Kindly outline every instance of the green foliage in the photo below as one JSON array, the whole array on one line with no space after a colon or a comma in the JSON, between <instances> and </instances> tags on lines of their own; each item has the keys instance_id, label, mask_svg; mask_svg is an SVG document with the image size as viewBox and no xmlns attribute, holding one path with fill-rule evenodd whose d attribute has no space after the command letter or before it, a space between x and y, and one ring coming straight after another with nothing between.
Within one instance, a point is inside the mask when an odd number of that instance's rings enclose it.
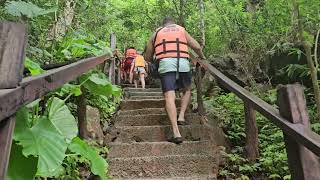
<instances>
[{"instance_id":1,"label":"green foliage","mask_svg":"<svg viewBox=\"0 0 320 180\"><path fill-rule=\"evenodd\" d=\"M33 76L38 75L43 73L44 71L40 66L38 63L36 63L29 58L27 56L24 63L25 68L28 69L28 70L31 74Z\"/></svg>"},{"instance_id":2,"label":"green foliage","mask_svg":"<svg viewBox=\"0 0 320 180\"><path fill-rule=\"evenodd\" d=\"M90 161L90 165L92 173L100 176L102 180L106 180L107 179L106 175L107 165L106 161L102 158L96 150L91 147L86 143L79 138L74 138L72 142L69 146L68 148L73 152L79 154Z\"/></svg>"},{"instance_id":3,"label":"green foliage","mask_svg":"<svg viewBox=\"0 0 320 180\"><path fill-rule=\"evenodd\" d=\"M12 144L10 156L10 163L8 168L7 177L8 175L8 180L22 180L24 179L29 180L34 179L37 169L37 160L34 156L30 156L26 157L22 154L22 147L13 142Z\"/></svg>"},{"instance_id":4,"label":"green foliage","mask_svg":"<svg viewBox=\"0 0 320 180\"><path fill-rule=\"evenodd\" d=\"M95 39L95 37L89 34L82 35L82 33L77 33L73 34L69 34L62 39L59 43L57 47L57 49L54 56L61 61L66 60L91 56L97 56L105 54L110 55L112 54L110 48L107 48L107 47L106 43L100 40Z\"/></svg>"},{"instance_id":5,"label":"green foliage","mask_svg":"<svg viewBox=\"0 0 320 180\"><path fill-rule=\"evenodd\" d=\"M101 95L89 94L87 100L88 100L88 104L94 107L98 108L101 116L101 120L103 120L105 121L110 119L112 115L116 112L116 106L117 102L121 99L114 99L115 101L110 100L113 98Z\"/></svg>"},{"instance_id":6,"label":"green foliage","mask_svg":"<svg viewBox=\"0 0 320 180\"><path fill-rule=\"evenodd\" d=\"M77 124L74 117L71 113L67 106L65 105L65 101L55 97L52 97L48 102L48 109L47 116L56 129L67 141L71 141L74 137L76 137L78 133L78 129Z\"/></svg>"},{"instance_id":7,"label":"green foliage","mask_svg":"<svg viewBox=\"0 0 320 180\"><path fill-rule=\"evenodd\" d=\"M120 88L116 86L111 84L107 78L107 76L103 73L99 71L95 70L94 70L81 76L79 79L80 83L92 94L96 95L109 96L120 97L122 92Z\"/></svg>"},{"instance_id":8,"label":"green foliage","mask_svg":"<svg viewBox=\"0 0 320 180\"><path fill-rule=\"evenodd\" d=\"M34 18L38 16L47 14L55 12L58 9L56 8L47 9L43 9L34 4L30 2L16 1L10 1L6 3L6 7L5 7L7 11L10 15L19 17L21 16L25 16L29 18Z\"/></svg>"},{"instance_id":9,"label":"green foliage","mask_svg":"<svg viewBox=\"0 0 320 180\"><path fill-rule=\"evenodd\" d=\"M250 178L261 177L272 179L275 177L287 178L289 173L287 163L287 157L284 144L282 131L275 126L270 121L259 114L257 116L257 123L259 131L259 145L260 157L256 163L249 163L247 159L243 158L244 152L245 136L244 122L245 124L244 115L243 102L233 94L229 93L230 94L221 94L206 100L205 103L208 108L214 110L210 113L216 118L220 119L220 125L224 130L228 139L231 143L233 147L231 153L226 155L228 162L227 166L220 171L220 177L228 177L234 179L246 176ZM271 90L262 94L261 98L270 104L274 104L276 100L276 90Z\"/></svg>"},{"instance_id":10,"label":"green foliage","mask_svg":"<svg viewBox=\"0 0 320 180\"><path fill-rule=\"evenodd\" d=\"M31 170L27 173L21 173L26 175L18 179L32 179L35 175L43 177L60 177L64 173L74 171L69 169L66 170L62 165L65 158L70 156L66 151L68 146L70 151L74 152L90 163L91 170L94 174L99 175L102 179L106 179L107 164L97 151L91 147L85 142L76 137L77 133L77 125L73 116L65 104L65 101L52 97L49 101L46 112L43 116L37 116L36 119L32 119L27 108L22 108L17 114L17 122L14 134L14 140L17 141L13 144L8 175L8 179L14 179L18 177L14 172L16 168L19 171L23 169L27 166Z\"/></svg>"},{"instance_id":11,"label":"green foliage","mask_svg":"<svg viewBox=\"0 0 320 180\"><path fill-rule=\"evenodd\" d=\"M52 123L48 118L44 116L37 119L36 123L30 123L27 109L23 107L17 114L17 123L14 134L14 140L18 142L18 145L21 145L23 148L22 152L24 156L28 157L30 155L38 157L37 174L38 175L46 177L50 177L59 168L65 156L65 152L67 148L67 144L64 137L60 134Z\"/></svg>"}]
</instances>

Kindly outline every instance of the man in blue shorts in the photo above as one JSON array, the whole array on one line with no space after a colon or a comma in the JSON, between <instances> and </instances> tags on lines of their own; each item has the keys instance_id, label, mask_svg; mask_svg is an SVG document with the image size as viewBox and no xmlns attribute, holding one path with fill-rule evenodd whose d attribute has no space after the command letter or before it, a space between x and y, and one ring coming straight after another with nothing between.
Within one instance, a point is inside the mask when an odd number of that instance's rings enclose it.
<instances>
[{"instance_id":1,"label":"man in blue shorts","mask_svg":"<svg viewBox=\"0 0 320 180\"><path fill-rule=\"evenodd\" d=\"M172 125L173 133L173 137L172 142L179 144L183 142L178 126L179 125L185 125L185 112L188 106L191 96L191 77L190 68L188 47L192 48L197 53L201 59L205 58L200 45L194 38L190 36L184 28L176 24L172 18L168 17L163 20L163 26L157 29L157 31L153 34L148 43L145 58L148 61L152 61L154 54L159 64L159 68L158 70L166 103L165 107ZM184 94L181 100L181 110L177 118L177 113L175 101L175 90L182 90Z\"/></svg>"}]
</instances>

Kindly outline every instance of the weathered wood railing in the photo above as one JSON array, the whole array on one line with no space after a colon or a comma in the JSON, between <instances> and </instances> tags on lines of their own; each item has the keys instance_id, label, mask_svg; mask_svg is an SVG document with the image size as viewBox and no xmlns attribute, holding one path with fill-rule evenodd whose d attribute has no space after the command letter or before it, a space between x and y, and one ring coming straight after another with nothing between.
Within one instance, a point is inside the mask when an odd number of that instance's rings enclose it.
<instances>
[{"instance_id":1,"label":"weathered wood railing","mask_svg":"<svg viewBox=\"0 0 320 180\"><path fill-rule=\"evenodd\" d=\"M219 83L222 86L238 96L238 97L244 101L246 138L246 149L248 160L255 161L258 157L258 129L256 123L256 118L255 111L257 111L270 120L283 131L288 159L289 167L293 180L320 180L320 165L319 161L320 153L320 136L311 130L309 120L305 99L302 87L299 85L289 85L278 87L278 100L279 110L262 100L234 82L206 61L202 61L192 58L198 63L197 67L201 64ZM199 78L201 68L197 68L197 76L198 81L197 86L201 85L201 75ZM197 87L198 101L202 98L201 88Z\"/></svg>"},{"instance_id":2,"label":"weathered wood railing","mask_svg":"<svg viewBox=\"0 0 320 180\"><path fill-rule=\"evenodd\" d=\"M81 75L100 64L104 63L107 60L111 59L111 56L106 55L84 59L65 66L50 70L40 75L31 77L23 78L23 66L25 53L26 35L26 29L24 25L6 22L7 23L0 23L0 180L6 179L6 173L9 159L13 133L15 125L15 114L19 108L45 95L55 89L70 81L74 80ZM115 42L115 37L113 37L112 43ZM113 43L112 47L116 47ZM114 74L110 74L114 77Z\"/></svg>"}]
</instances>

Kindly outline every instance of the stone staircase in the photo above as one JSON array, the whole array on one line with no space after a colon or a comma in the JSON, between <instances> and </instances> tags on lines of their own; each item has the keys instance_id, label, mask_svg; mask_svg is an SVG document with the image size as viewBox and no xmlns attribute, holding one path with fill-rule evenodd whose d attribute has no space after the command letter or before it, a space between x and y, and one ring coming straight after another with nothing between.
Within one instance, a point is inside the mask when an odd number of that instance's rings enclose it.
<instances>
[{"instance_id":1,"label":"stone staircase","mask_svg":"<svg viewBox=\"0 0 320 180\"><path fill-rule=\"evenodd\" d=\"M179 127L182 135L185 141L180 146L166 141L172 137L170 122L166 114L164 107L164 101L161 90L158 88L141 89L125 88L125 95L127 98L120 104L120 110L113 120L114 127L105 140L109 147L108 162L109 160L109 175L111 179L163 179L186 180L194 180L217 179L218 168L222 160L220 145L224 145L223 133L215 133L221 131L219 128L201 123L201 118L198 114L189 112L186 115L187 125ZM181 100L177 100L178 106Z\"/></svg>"}]
</instances>

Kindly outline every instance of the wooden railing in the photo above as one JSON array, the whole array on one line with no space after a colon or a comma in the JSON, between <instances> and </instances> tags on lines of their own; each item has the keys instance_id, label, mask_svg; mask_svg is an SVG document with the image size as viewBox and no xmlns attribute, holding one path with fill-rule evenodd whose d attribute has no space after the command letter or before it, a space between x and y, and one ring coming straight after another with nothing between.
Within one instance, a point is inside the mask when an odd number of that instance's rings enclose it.
<instances>
[{"instance_id":1,"label":"wooden railing","mask_svg":"<svg viewBox=\"0 0 320 180\"><path fill-rule=\"evenodd\" d=\"M109 59L114 62L115 60L108 55L104 55L80 60L71 64L47 71L43 74L36 76L23 78L23 68L26 39L26 28L23 24L9 23L0 23L0 180L6 179L6 175L12 140L13 133L15 125L15 114L19 108L45 95L55 89L70 81L74 80L81 75L86 72ZM115 37L111 36L112 42L111 40L112 47L115 47ZM113 77L115 77L114 72L115 66L111 66L114 70L109 74ZM78 121L84 121L80 117ZM85 109L80 112L86 112Z\"/></svg>"},{"instance_id":2,"label":"wooden railing","mask_svg":"<svg viewBox=\"0 0 320 180\"><path fill-rule=\"evenodd\" d=\"M193 60L197 63L197 84L197 99L203 109L202 101L201 84L202 71L200 65L217 80L219 85L229 90L243 100L245 113L246 145L245 149L247 154L247 158L251 161L255 161L258 157L258 129L256 123L256 116L255 111L257 111L270 120L283 131L287 154L290 172L293 180L320 180L320 165L319 161L320 151L320 136L311 130L304 94L302 87L299 84L282 86L277 91L278 95L277 99L279 107L279 110L257 97L234 82L206 61L199 60L193 56Z\"/></svg>"}]
</instances>

